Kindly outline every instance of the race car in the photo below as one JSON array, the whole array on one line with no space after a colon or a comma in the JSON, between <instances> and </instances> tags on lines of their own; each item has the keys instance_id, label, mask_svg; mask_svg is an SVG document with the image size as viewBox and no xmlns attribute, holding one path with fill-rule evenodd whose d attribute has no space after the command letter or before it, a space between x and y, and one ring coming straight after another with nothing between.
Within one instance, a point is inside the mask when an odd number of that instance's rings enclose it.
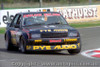
<instances>
[{"instance_id":1,"label":"race car","mask_svg":"<svg viewBox=\"0 0 100 67\"><path fill-rule=\"evenodd\" d=\"M30 51L60 51L65 50L69 52L71 54L78 54L81 50L81 44L80 35L78 31L72 27L68 25L67 21L64 18L60 13L56 12L28 12L24 13L17 13L11 23L8 23L5 34L4 39L5 37L6 46L7 50L15 50L13 49L18 48L22 53L26 53Z\"/></svg>"}]
</instances>

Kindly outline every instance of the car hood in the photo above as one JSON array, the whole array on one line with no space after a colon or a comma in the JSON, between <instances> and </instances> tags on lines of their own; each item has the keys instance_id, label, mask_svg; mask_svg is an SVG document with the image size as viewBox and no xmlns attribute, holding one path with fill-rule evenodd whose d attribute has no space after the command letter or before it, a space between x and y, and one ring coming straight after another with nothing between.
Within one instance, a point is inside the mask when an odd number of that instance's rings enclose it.
<instances>
[{"instance_id":1,"label":"car hood","mask_svg":"<svg viewBox=\"0 0 100 67\"><path fill-rule=\"evenodd\" d=\"M59 30L60 28L60 31L55 31L57 32L63 32L74 31L78 31L76 29L68 25L38 25L36 26L24 27L25 30L27 30L32 33L36 33L49 32L56 32L54 31L55 29ZM69 31L64 31L64 30L68 30ZM47 31L50 30L52 31ZM63 31L61 31L61 30L62 30Z\"/></svg>"}]
</instances>

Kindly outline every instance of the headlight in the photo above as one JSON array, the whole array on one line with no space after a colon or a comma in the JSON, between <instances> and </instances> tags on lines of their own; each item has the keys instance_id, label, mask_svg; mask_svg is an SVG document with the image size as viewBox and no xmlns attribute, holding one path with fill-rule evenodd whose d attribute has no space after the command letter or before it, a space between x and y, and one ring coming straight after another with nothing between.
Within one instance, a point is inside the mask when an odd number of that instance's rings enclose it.
<instances>
[{"instance_id":1,"label":"headlight","mask_svg":"<svg viewBox=\"0 0 100 67\"><path fill-rule=\"evenodd\" d=\"M40 38L42 36L39 34L31 34L31 38Z\"/></svg>"},{"instance_id":2,"label":"headlight","mask_svg":"<svg viewBox=\"0 0 100 67\"><path fill-rule=\"evenodd\" d=\"M70 37L77 37L78 36L78 32L69 32L68 35Z\"/></svg>"}]
</instances>

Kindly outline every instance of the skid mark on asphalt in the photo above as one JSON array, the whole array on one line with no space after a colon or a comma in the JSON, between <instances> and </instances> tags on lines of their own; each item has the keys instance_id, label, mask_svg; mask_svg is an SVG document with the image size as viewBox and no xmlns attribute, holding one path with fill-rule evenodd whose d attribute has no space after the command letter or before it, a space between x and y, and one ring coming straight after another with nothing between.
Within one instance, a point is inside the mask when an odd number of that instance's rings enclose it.
<instances>
[{"instance_id":1,"label":"skid mark on asphalt","mask_svg":"<svg viewBox=\"0 0 100 67\"><path fill-rule=\"evenodd\" d=\"M82 55L89 58L96 59L100 59L100 48L95 49L88 50L81 52L81 56Z\"/></svg>"}]
</instances>

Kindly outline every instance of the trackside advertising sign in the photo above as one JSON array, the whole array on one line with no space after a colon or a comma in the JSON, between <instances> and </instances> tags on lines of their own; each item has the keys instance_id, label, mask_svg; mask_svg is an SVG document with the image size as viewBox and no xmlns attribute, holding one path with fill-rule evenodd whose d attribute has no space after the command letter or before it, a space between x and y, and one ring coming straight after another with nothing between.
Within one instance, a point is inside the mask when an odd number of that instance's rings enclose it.
<instances>
[{"instance_id":1,"label":"trackside advertising sign","mask_svg":"<svg viewBox=\"0 0 100 67\"><path fill-rule=\"evenodd\" d=\"M89 21L100 20L100 5L95 5L91 6L87 5L88 6L81 6L67 7L56 7L55 6L54 11L59 12L61 13L68 22L80 22Z\"/></svg>"},{"instance_id":2,"label":"trackside advertising sign","mask_svg":"<svg viewBox=\"0 0 100 67\"><path fill-rule=\"evenodd\" d=\"M6 27L6 24L10 22L10 20L11 22L14 17L16 13L25 12L35 12L48 11L53 11L53 8L34 8L30 9L18 9L6 10L0 10L0 27Z\"/></svg>"},{"instance_id":3,"label":"trackside advertising sign","mask_svg":"<svg viewBox=\"0 0 100 67\"><path fill-rule=\"evenodd\" d=\"M0 27L6 27L6 24L10 22L10 20L11 22L16 13L25 12L36 12L47 11L51 11L60 12L63 16L69 23L74 22L80 22L91 21L95 21L100 20L100 5L88 5L86 6L78 6L64 7L59 7L45 8L34 8L30 9L32 8L28 9L19 9L5 10L0 10Z\"/></svg>"}]
</instances>

